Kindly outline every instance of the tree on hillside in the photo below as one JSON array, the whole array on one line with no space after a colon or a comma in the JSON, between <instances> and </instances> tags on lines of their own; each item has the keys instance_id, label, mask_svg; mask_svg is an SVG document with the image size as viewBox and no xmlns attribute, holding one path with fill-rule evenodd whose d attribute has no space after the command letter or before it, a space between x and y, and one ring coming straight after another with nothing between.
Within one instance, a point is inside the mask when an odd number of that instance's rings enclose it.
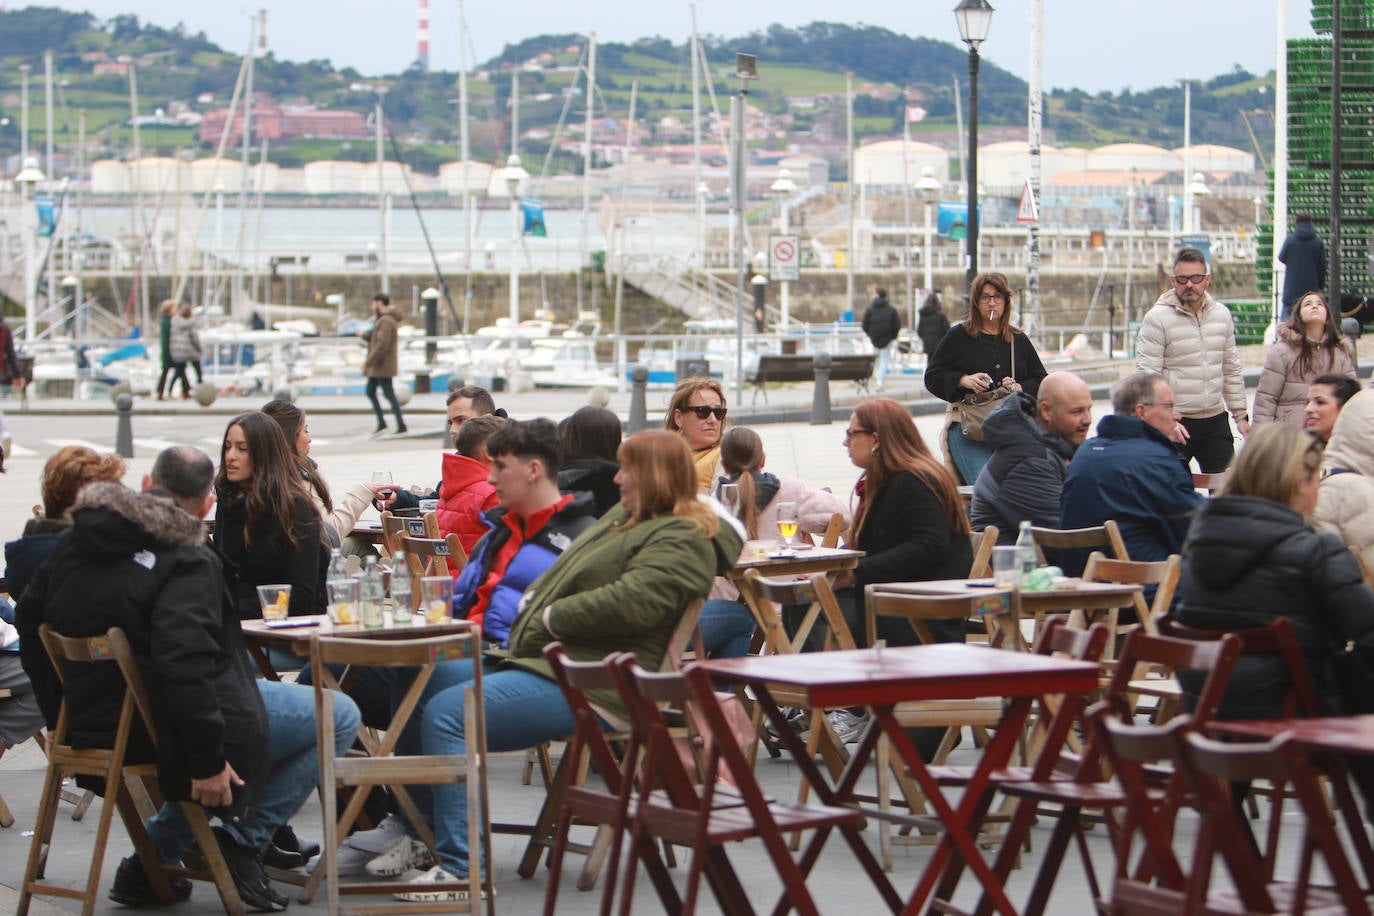
<instances>
[{"instance_id":1,"label":"tree on hillside","mask_svg":"<svg viewBox=\"0 0 1374 916\"><path fill-rule=\"evenodd\" d=\"M2 24L0 28L0 56L31 57L39 55L44 49L60 49L79 33L94 28L95 19L88 13L73 13L53 8L30 6L22 9L0 13Z\"/></svg>"}]
</instances>

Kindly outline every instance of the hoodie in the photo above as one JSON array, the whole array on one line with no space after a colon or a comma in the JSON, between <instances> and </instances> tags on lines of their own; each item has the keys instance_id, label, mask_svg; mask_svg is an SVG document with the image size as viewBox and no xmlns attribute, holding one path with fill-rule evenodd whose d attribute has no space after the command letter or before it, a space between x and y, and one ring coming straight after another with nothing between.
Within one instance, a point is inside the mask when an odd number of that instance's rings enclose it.
<instances>
[{"instance_id":1,"label":"hoodie","mask_svg":"<svg viewBox=\"0 0 1374 916\"><path fill-rule=\"evenodd\" d=\"M1182 624L1203 629L1228 630L1265 625L1282 616L1290 620L1328 713L1340 714L1342 706L1331 665L1331 643L1352 639L1374 649L1374 593L1364 586L1358 563L1337 536L1317 533L1297 512L1281 504L1255 497L1219 496L1198 507L1185 545L1174 615ZM1281 718L1288 681L1286 665L1276 656L1245 656L1238 662L1219 714L1223 719ZM1204 674L1180 671L1180 680L1190 700L1197 695Z\"/></svg>"},{"instance_id":2,"label":"hoodie","mask_svg":"<svg viewBox=\"0 0 1374 916\"><path fill-rule=\"evenodd\" d=\"M1056 527L1059 521L1061 493L1068 462L1077 450L1076 446L1052 433L1038 422L1036 399L1022 391L1006 399L988 416L983 428L986 443L994 452L976 479L970 511L970 520L974 530L980 531L991 525L998 527L998 545L1015 544L1021 521L1029 521L1036 527Z\"/></svg>"},{"instance_id":3,"label":"hoodie","mask_svg":"<svg viewBox=\"0 0 1374 916\"><path fill-rule=\"evenodd\" d=\"M1325 289L1327 277L1328 261L1324 245L1311 223L1297 223L1293 232L1285 240L1277 257L1286 266L1282 300L1286 312L1306 293Z\"/></svg>"}]
</instances>

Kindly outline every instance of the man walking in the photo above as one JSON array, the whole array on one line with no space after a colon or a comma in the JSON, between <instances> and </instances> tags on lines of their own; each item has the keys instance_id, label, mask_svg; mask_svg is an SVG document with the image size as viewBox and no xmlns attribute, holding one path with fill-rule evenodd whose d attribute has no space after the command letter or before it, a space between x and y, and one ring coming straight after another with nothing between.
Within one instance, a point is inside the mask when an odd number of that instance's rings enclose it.
<instances>
[{"instance_id":1,"label":"man walking","mask_svg":"<svg viewBox=\"0 0 1374 916\"><path fill-rule=\"evenodd\" d=\"M1277 259L1286 265L1282 296L1282 318L1287 319L1295 303L1306 293L1325 290L1327 276L1328 260L1323 242L1316 232L1309 214L1300 212L1295 219L1294 231L1285 239Z\"/></svg>"},{"instance_id":2,"label":"man walking","mask_svg":"<svg viewBox=\"0 0 1374 916\"><path fill-rule=\"evenodd\" d=\"M398 322L393 312L388 294L378 293L371 299L374 315L373 328L368 332L360 332L368 341L368 349L363 368L364 374L368 379L366 391L377 419L377 426L373 435L380 436L388 432L384 414L377 395L379 387L389 402L396 417L396 434L403 434L408 431L403 418L400 404L394 391L393 380L398 373Z\"/></svg>"},{"instance_id":3,"label":"man walking","mask_svg":"<svg viewBox=\"0 0 1374 916\"><path fill-rule=\"evenodd\" d=\"M238 616L223 579L221 559L205 541L201 521L212 506L213 463L198 449L180 445L161 452L138 494L113 481L84 487L72 511L73 524L26 589L17 609L21 658L49 724L55 724L59 703L65 694L72 738L79 745L109 748L123 695L119 673L108 665L83 666L58 680L37 633L44 622L67 636L94 636L118 625L128 636L152 701L159 739L155 751L140 726L129 748L129 762L157 761L160 787L168 803L146 823L153 846L163 863L177 862L192 840L178 801L194 800L222 819L214 834L240 895L251 910L281 911L289 901L269 883L262 859L274 835L314 792L319 779L313 691L303 686L256 679L243 643ZM110 891L111 899L128 906L152 905L157 899L137 856L122 860ZM361 718L351 698L335 693L336 755L347 753ZM173 879L178 900L190 895L189 883ZM303 854L285 864L301 864L310 857ZM93 583L99 584L99 600L92 600Z\"/></svg>"},{"instance_id":4,"label":"man walking","mask_svg":"<svg viewBox=\"0 0 1374 916\"><path fill-rule=\"evenodd\" d=\"M1234 440L1231 428L1232 417L1242 438L1250 432L1243 377L1230 310L1209 295L1210 273L1204 254L1196 248L1184 247L1176 255L1171 289L1159 297L1142 322L1136 345L1136 370L1162 374L1170 387L1181 419L1172 434L1187 459L1196 458L1203 474L1225 472L1234 455Z\"/></svg>"},{"instance_id":5,"label":"man walking","mask_svg":"<svg viewBox=\"0 0 1374 916\"><path fill-rule=\"evenodd\" d=\"M890 362L892 348L901 328L901 318L888 300L886 287L877 286L873 288L875 297L863 316L861 324L863 330L877 351L873 375L876 391L883 391L885 376Z\"/></svg>"}]
</instances>

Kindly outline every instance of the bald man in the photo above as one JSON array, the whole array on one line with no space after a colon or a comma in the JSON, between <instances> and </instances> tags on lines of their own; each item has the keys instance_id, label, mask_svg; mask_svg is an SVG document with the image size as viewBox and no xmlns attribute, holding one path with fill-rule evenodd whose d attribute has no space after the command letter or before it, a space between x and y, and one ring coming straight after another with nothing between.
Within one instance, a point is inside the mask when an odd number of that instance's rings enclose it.
<instances>
[{"instance_id":1,"label":"bald man","mask_svg":"<svg viewBox=\"0 0 1374 916\"><path fill-rule=\"evenodd\" d=\"M1021 391L1006 399L984 422L985 441L994 453L976 480L970 516L975 531L994 524L999 529L998 544L1014 544L1021 521L1029 520L1033 526L1057 527L1060 515L1060 498L1067 464L1090 431L1092 398L1088 385L1071 372L1058 371L1045 376L1035 396Z\"/></svg>"}]
</instances>

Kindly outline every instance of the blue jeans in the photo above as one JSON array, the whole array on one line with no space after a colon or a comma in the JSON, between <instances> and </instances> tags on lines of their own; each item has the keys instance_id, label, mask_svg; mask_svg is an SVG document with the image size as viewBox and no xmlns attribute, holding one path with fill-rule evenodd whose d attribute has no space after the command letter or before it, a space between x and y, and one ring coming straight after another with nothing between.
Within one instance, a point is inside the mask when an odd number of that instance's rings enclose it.
<instances>
[{"instance_id":1,"label":"blue jeans","mask_svg":"<svg viewBox=\"0 0 1374 916\"><path fill-rule=\"evenodd\" d=\"M888 371L892 353L896 345L895 341L885 347L877 348L873 372L873 377L876 390L883 391L885 378Z\"/></svg>"},{"instance_id":2,"label":"blue jeans","mask_svg":"<svg viewBox=\"0 0 1374 916\"><path fill-rule=\"evenodd\" d=\"M269 760L266 783L259 794L257 808L248 822L222 824L240 845L258 849L267 842L278 827L288 822L317 787L319 775L313 688L258 679L257 684L266 710L269 729ZM179 805L168 803L145 825L162 862L175 862L192 840L192 834ZM345 695L334 691L335 756L343 756L355 740L361 719L357 706Z\"/></svg>"},{"instance_id":3,"label":"blue jeans","mask_svg":"<svg viewBox=\"0 0 1374 916\"><path fill-rule=\"evenodd\" d=\"M370 402L376 416L379 428L385 428L385 417L380 403L377 394L379 388L390 404L396 417L397 431L401 431L405 426L400 404L393 386L393 379L388 377L369 377L366 385L365 392Z\"/></svg>"},{"instance_id":4,"label":"blue jeans","mask_svg":"<svg viewBox=\"0 0 1374 916\"><path fill-rule=\"evenodd\" d=\"M743 656L748 653L755 628L755 620L748 607L741 602L715 599L704 602L698 623L704 647L709 658L730 658Z\"/></svg>"},{"instance_id":5,"label":"blue jeans","mask_svg":"<svg viewBox=\"0 0 1374 916\"><path fill-rule=\"evenodd\" d=\"M483 690L489 751L500 752L527 749L571 734L575 725L573 715L555 681L529 671L511 667L498 668L496 659L483 659ZM473 660L459 660L438 665L398 743L397 754L458 755L465 753L464 687L473 680ZM466 787L459 784L407 787L422 812L427 812L434 830L440 863L448 873L461 878L469 874L469 861ZM399 678L397 698L408 688L410 678Z\"/></svg>"},{"instance_id":6,"label":"blue jeans","mask_svg":"<svg viewBox=\"0 0 1374 916\"><path fill-rule=\"evenodd\" d=\"M956 422L947 429L947 442L950 456L965 484L973 485L982 469L991 458L992 451L985 443L969 439L964 435L960 426Z\"/></svg>"}]
</instances>

